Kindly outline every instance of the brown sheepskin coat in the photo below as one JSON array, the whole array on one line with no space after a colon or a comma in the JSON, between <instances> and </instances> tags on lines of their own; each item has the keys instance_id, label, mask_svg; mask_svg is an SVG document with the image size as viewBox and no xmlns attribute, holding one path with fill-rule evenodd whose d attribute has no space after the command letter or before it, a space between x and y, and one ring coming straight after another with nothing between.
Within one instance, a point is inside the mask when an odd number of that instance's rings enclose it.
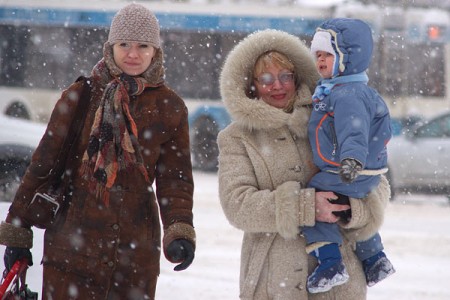
<instances>
[{"instance_id":1,"label":"brown sheepskin coat","mask_svg":"<svg viewBox=\"0 0 450 300\"><path fill-rule=\"evenodd\" d=\"M43 265L44 275L43 299L144 299L144 295L153 295L159 270L161 246L161 220L164 228L163 251L174 240L180 238L187 239L195 246L195 233L193 227L193 183L189 143L187 109L183 101L174 92L164 85L156 88L148 88L141 95L133 97L130 102L130 110L137 126L142 155L151 182L146 182L140 171L132 169L120 172L110 193L109 208L89 190L87 182L78 174L82 156L87 146L94 117L104 89L98 82L93 82L88 112L79 142L67 168L68 172L74 172L73 194L63 223L45 232ZM61 146L83 86L81 82L76 82L64 91L54 110L46 132L34 154L29 167L9 212L8 220L12 221L25 210L33 191L42 181L38 178L46 175L52 167ZM39 258L35 258L35 262L39 263Z\"/></svg>"}]
</instances>

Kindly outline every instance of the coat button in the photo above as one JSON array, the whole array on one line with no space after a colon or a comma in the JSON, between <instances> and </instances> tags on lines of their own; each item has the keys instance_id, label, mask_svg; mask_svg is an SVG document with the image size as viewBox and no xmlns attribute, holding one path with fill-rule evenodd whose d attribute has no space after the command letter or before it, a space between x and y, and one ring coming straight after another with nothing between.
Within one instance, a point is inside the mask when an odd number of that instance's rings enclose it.
<instances>
[{"instance_id":1,"label":"coat button","mask_svg":"<svg viewBox=\"0 0 450 300\"><path fill-rule=\"evenodd\" d=\"M118 230L119 229L119 225L117 224L113 224L112 227L114 230Z\"/></svg>"},{"instance_id":2,"label":"coat button","mask_svg":"<svg viewBox=\"0 0 450 300\"><path fill-rule=\"evenodd\" d=\"M112 268L114 266L114 262L110 261L107 263L108 266Z\"/></svg>"},{"instance_id":3,"label":"coat button","mask_svg":"<svg viewBox=\"0 0 450 300\"><path fill-rule=\"evenodd\" d=\"M289 169L292 170L295 172L301 172L302 168L301 166L297 165L292 168Z\"/></svg>"}]
</instances>

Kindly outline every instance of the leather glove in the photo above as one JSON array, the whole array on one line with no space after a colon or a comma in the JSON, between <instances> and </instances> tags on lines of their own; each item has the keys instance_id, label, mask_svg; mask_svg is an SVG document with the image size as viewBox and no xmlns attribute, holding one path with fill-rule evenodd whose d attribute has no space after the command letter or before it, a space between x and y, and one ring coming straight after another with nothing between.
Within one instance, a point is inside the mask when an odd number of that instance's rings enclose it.
<instances>
[{"instance_id":1,"label":"leather glove","mask_svg":"<svg viewBox=\"0 0 450 300\"><path fill-rule=\"evenodd\" d=\"M350 200L348 196L338 193L334 192L338 197L338 199L328 199L329 202L333 204L348 205L350 205ZM332 212L335 216L340 217L342 221L347 222L349 222L351 218L352 214L351 208L347 210L343 211L334 211Z\"/></svg>"},{"instance_id":2,"label":"leather glove","mask_svg":"<svg viewBox=\"0 0 450 300\"><path fill-rule=\"evenodd\" d=\"M362 170L362 166L357 160L348 158L341 161L341 164L339 170L339 174L342 181L342 182L346 183L350 183L354 181L358 176L360 171Z\"/></svg>"},{"instance_id":3,"label":"leather glove","mask_svg":"<svg viewBox=\"0 0 450 300\"><path fill-rule=\"evenodd\" d=\"M4 262L5 266L8 271L11 270L11 269L15 262L21 259L26 258L28 261L28 265L31 266L33 265L32 255L30 249L26 248L14 247L6 247L4 255Z\"/></svg>"},{"instance_id":4,"label":"leather glove","mask_svg":"<svg viewBox=\"0 0 450 300\"><path fill-rule=\"evenodd\" d=\"M179 271L184 270L190 266L193 261L194 257L194 248L191 242L187 240L183 239L178 239L171 242L167 248L166 252L171 261L176 262L176 263L180 262L182 263L174 267L174 271Z\"/></svg>"}]
</instances>

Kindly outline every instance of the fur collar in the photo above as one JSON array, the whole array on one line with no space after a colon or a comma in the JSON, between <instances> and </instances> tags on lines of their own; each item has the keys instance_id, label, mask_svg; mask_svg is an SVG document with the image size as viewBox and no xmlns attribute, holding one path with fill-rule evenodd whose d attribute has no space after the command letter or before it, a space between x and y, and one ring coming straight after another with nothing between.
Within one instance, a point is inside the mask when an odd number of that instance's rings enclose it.
<instances>
[{"instance_id":1,"label":"fur collar","mask_svg":"<svg viewBox=\"0 0 450 300\"><path fill-rule=\"evenodd\" d=\"M268 130L288 126L299 136L306 136L310 112L311 94L315 87L318 76L311 54L305 44L296 37L285 32L274 30L264 30L251 34L238 44L230 53L225 62L220 81L220 86L223 102L234 122L248 130ZM297 79L301 84L296 97L293 113L287 113L280 109L271 106L260 100L252 99L246 96L246 89L251 71L256 60L260 55L269 50L276 50L288 56L294 64L296 69Z\"/></svg>"}]
</instances>

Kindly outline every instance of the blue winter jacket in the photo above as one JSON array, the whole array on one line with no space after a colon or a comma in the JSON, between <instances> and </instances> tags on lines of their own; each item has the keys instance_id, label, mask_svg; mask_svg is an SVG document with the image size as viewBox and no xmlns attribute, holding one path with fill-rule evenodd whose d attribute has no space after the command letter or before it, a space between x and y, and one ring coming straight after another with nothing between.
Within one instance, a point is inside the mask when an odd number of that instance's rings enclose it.
<instances>
[{"instance_id":1,"label":"blue winter jacket","mask_svg":"<svg viewBox=\"0 0 450 300\"><path fill-rule=\"evenodd\" d=\"M338 84L333 85L330 91L322 100L313 99L314 108L309 123L309 138L313 150L314 162L322 170L311 179L310 186L327 191L332 191L357 198L363 198L378 185L380 176L374 176L360 175L355 181L350 184L343 183L337 173L342 160L348 158L355 159L361 163L364 169L371 170L378 170L387 167L387 154L386 145L391 137L390 117L388 108L381 96L364 81L354 81L346 82L346 78L351 78L365 71L370 64L373 45L370 27L364 22L353 19L333 19L322 24L318 30L332 31L332 35L338 41L333 44L338 48L338 55L343 64L340 69Z\"/></svg>"}]
</instances>

